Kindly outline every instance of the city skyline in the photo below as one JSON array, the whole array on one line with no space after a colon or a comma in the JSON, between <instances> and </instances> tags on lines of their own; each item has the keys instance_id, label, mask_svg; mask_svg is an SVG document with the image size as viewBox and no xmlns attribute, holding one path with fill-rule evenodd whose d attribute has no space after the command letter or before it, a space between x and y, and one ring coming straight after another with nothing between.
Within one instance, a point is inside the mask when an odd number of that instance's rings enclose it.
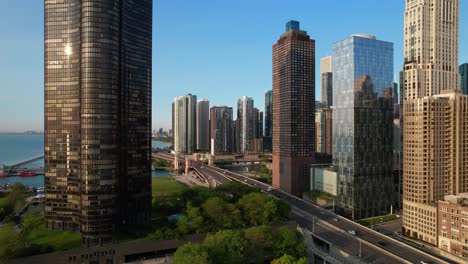
<instances>
[{"instance_id":1,"label":"city skyline","mask_svg":"<svg viewBox=\"0 0 468 264\"><path fill-rule=\"evenodd\" d=\"M284 22L293 19L299 20L317 42L316 65L322 57L331 55L331 44L353 33L368 33L395 43L395 76L401 68L403 61L403 24L401 19L404 8L404 2L391 1L383 3L368 0L354 3L342 3L335 5L328 3L302 3L298 0L295 5L284 6L278 1L259 1L252 4L247 1L239 1L235 3L212 4L208 1L203 3L167 2L155 3L154 46L159 47L153 56L154 79L153 84L153 129L171 127L171 102L174 97L180 94L192 93L208 99L215 105L227 105L236 108L236 99L242 95L253 97L259 110L264 110L263 100L264 92L271 89L271 62L269 46L277 37ZM34 2L25 6L18 2L0 4L0 30L5 37L0 46L0 77L3 81L0 103L0 112L8 114L13 108L16 115L1 115L0 120L0 132L21 132L27 130L43 130L42 110L43 88L43 36L43 15L43 1ZM468 43L465 34L460 34L460 64L468 61L468 51L462 48ZM350 19L349 23L327 23L326 27L321 26L331 14ZM182 48L173 38L182 34L194 45ZM365 17L355 15L348 11L357 9L376 10ZM200 36L214 30L218 32L206 40ZM460 16L460 32L463 32L466 18ZM462 0L459 13L464 14L467 7ZM246 42L242 40L249 36L256 36L255 41ZM319 74L316 74L317 87L320 87ZM320 98L320 89L316 89L316 98ZM186 7L178 12L173 10L181 6ZM372 19L385 22L367 23ZM259 9L265 10L257 18ZM236 21L246 21L244 26ZM9 25L15 24L14 31ZM203 13L196 10L208 10ZM197 21L192 25L188 21ZM249 18L257 23L250 23ZM239 73L232 76L231 72Z\"/></svg>"}]
</instances>

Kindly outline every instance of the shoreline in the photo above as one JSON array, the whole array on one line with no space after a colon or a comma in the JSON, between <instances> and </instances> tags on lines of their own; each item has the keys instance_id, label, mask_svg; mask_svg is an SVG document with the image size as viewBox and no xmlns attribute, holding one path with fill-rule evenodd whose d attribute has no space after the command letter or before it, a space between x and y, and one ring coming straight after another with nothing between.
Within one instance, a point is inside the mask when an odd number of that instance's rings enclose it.
<instances>
[{"instance_id":1,"label":"shoreline","mask_svg":"<svg viewBox=\"0 0 468 264\"><path fill-rule=\"evenodd\" d=\"M154 171L168 171L172 172L175 171L171 168L173 167L155 167L151 170Z\"/></svg>"}]
</instances>

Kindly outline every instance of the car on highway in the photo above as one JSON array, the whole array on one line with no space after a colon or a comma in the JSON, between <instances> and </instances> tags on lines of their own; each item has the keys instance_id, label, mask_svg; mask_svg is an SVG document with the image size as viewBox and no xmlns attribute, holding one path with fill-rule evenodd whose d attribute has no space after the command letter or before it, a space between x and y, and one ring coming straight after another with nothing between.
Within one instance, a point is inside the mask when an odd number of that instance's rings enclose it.
<instances>
[{"instance_id":1,"label":"car on highway","mask_svg":"<svg viewBox=\"0 0 468 264\"><path fill-rule=\"evenodd\" d=\"M378 244L382 246L386 246L387 244L387 243L383 241L379 241Z\"/></svg>"},{"instance_id":2,"label":"car on highway","mask_svg":"<svg viewBox=\"0 0 468 264\"><path fill-rule=\"evenodd\" d=\"M338 218L334 218L333 221L338 222L340 220Z\"/></svg>"},{"instance_id":3,"label":"car on highway","mask_svg":"<svg viewBox=\"0 0 468 264\"><path fill-rule=\"evenodd\" d=\"M356 236L356 231L354 230L349 230L348 233L354 236Z\"/></svg>"},{"instance_id":4,"label":"car on highway","mask_svg":"<svg viewBox=\"0 0 468 264\"><path fill-rule=\"evenodd\" d=\"M273 188L272 187L268 187L267 192L269 192L273 190Z\"/></svg>"}]
</instances>

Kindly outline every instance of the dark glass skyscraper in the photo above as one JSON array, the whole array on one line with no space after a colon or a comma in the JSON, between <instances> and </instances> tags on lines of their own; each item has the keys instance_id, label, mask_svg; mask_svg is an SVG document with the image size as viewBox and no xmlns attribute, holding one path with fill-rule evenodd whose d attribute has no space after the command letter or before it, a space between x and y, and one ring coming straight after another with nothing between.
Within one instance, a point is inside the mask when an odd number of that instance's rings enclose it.
<instances>
[{"instance_id":1,"label":"dark glass skyscraper","mask_svg":"<svg viewBox=\"0 0 468 264\"><path fill-rule=\"evenodd\" d=\"M468 63L465 63L459 66L459 71L460 85L459 89L463 91L463 94L468 95Z\"/></svg>"},{"instance_id":2,"label":"dark glass skyscraper","mask_svg":"<svg viewBox=\"0 0 468 264\"><path fill-rule=\"evenodd\" d=\"M232 107L222 106L215 106L210 109L210 124L211 134L210 147L212 155L227 154L232 154L234 151L234 132L233 123L233 111Z\"/></svg>"},{"instance_id":3,"label":"dark glass skyscraper","mask_svg":"<svg viewBox=\"0 0 468 264\"><path fill-rule=\"evenodd\" d=\"M333 45L333 164L338 174L338 191L337 208L339 212L353 219L358 219L388 213L395 200L395 196L392 173L393 169L393 100L391 96L393 87L393 43L377 40L374 36L366 35L354 35Z\"/></svg>"},{"instance_id":4,"label":"dark glass skyscraper","mask_svg":"<svg viewBox=\"0 0 468 264\"><path fill-rule=\"evenodd\" d=\"M54 229L80 230L85 246L111 242L114 231L122 226L150 223L151 201L151 98L152 18L152 0L131 1L127 0L64 0L60 1L45 1L45 188L46 192L45 211L46 227Z\"/></svg>"},{"instance_id":5,"label":"dark glass skyscraper","mask_svg":"<svg viewBox=\"0 0 468 264\"><path fill-rule=\"evenodd\" d=\"M273 186L296 195L302 195L303 191L308 190L310 185L310 166L315 159L315 41L308 36L307 32L299 30L299 22L291 21L287 23L286 31L273 46L273 172Z\"/></svg>"},{"instance_id":6,"label":"dark glass skyscraper","mask_svg":"<svg viewBox=\"0 0 468 264\"><path fill-rule=\"evenodd\" d=\"M264 151L269 152L273 151L272 150L272 144L273 122L273 110L272 106L273 102L273 92L274 91L270 90L265 92L265 106L264 117L265 115L264 124L264 137L263 141Z\"/></svg>"}]
</instances>

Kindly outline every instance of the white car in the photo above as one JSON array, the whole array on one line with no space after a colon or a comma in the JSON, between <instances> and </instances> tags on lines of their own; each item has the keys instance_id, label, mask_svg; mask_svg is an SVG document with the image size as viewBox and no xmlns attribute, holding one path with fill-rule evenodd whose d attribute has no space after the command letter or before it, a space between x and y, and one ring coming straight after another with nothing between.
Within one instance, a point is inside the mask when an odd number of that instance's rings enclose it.
<instances>
[{"instance_id":1,"label":"white car","mask_svg":"<svg viewBox=\"0 0 468 264\"><path fill-rule=\"evenodd\" d=\"M269 192L273 190L273 188L272 187L268 187L267 192Z\"/></svg>"},{"instance_id":2,"label":"white car","mask_svg":"<svg viewBox=\"0 0 468 264\"><path fill-rule=\"evenodd\" d=\"M352 230L349 230L348 233L354 236L356 235L356 231Z\"/></svg>"}]
</instances>

